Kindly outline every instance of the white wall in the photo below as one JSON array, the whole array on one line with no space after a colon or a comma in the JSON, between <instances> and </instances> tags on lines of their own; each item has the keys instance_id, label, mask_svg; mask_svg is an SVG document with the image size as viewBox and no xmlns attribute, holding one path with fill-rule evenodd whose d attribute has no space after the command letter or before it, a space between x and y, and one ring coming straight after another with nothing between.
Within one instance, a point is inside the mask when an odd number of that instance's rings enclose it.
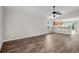
<instances>
[{"instance_id":1,"label":"white wall","mask_svg":"<svg viewBox=\"0 0 79 59\"><path fill-rule=\"evenodd\" d=\"M20 11L11 10L4 8L4 32L5 36L4 34L5 40L3 41L13 40L21 38L25 38L29 37L34 36L45 34L47 33L46 22L45 24L46 20L46 19L40 17L36 17L27 13L19 12Z\"/></svg>"},{"instance_id":2,"label":"white wall","mask_svg":"<svg viewBox=\"0 0 79 59\"><path fill-rule=\"evenodd\" d=\"M3 40L2 33L3 35L2 30L2 26L3 28L2 22L3 24L2 19L2 15L3 17L2 12L2 7L0 5L0 48L1 50L2 42L2 38Z\"/></svg>"},{"instance_id":3,"label":"white wall","mask_svg":"<svg viewBox=\"0 0 79 59\"><path fill-rule=\"evenodd\" d=\"M63 28L65 29L59 28L60 29L56 28L52 30L52 31L51 30L47 30L47 20L46 22L47 19L40 17L35 16L27 13L26 11L26 13L18 11L19 9L16 8L15 10L15 8L9 9L7 8L8 7L4 8L3 12L4 10L4 18L3 16L4 22L4 38L5 40L3 41L13 40L21 38L25 38L29 37L34 36L45 34L49 32L50 32L54 31L52 32L63 33L69 34L70 33L69 29L65 28L67 29Z\"/></svg>"}]
</instances>

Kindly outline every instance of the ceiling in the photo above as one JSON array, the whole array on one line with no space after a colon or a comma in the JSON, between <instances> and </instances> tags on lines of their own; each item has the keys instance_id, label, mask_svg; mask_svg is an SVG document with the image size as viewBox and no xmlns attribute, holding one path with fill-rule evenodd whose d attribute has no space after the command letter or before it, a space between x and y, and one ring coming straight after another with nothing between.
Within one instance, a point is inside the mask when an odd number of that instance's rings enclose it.
<instances>
[{"instance_id":1,"label":"ceiling","mask_svg":"<svg viewBox=\"0 0 79 59\"><path fill-rule=\"evenodd\" d=\"M4 7L6 11L6 9L9 10L13 10L19 12L26 13L34 16L43 17L45 18L52 14L53 8L52 6L6 6ZM56 6L56 10L60 11L62 14L63 15L57 18L57 19L61 19L65 18L74 17L79 15L79 6Z\"/></svg>"}]
</instances>

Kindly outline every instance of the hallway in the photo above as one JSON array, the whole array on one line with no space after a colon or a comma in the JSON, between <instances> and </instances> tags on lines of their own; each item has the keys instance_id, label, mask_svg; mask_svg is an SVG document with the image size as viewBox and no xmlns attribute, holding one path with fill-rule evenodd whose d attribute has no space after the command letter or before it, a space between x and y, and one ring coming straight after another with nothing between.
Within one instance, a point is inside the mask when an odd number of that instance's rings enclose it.
<instances>
[{"instance_id":1,"label":"hallway","mask_svg":"<svg viewBox=\"0 0 79 59\"><path fill-rule=\"evenodd\" d=\"M45 35L47 34L43 35L34 37L21 39L19 40L15 40L7 42L4 43L2 47L2 51L0 52L14 53L26 53L24 52L29 53L54 53L52 52L56 53L60 53L58 52L65 53L63 52L67 53L71 53L75 52L73 53L77 52L78 54L79 50L79 43L78 36L76 34L68 35L62 34L64 35L60 34L52 33L54 34L49 34Z\"/></svg>"}]
</instances>

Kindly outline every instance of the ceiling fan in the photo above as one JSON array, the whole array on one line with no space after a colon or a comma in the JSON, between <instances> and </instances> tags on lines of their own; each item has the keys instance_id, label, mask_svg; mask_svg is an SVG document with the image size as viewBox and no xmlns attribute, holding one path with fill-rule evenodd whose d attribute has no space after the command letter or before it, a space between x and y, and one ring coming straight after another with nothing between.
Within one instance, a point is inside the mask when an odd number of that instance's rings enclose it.
<instances>
[{"instance_id":1,"label":"ceiling fan","mask_svg":"<svg viewBox=\"0 0 79 59\"><path fill-rule=\"evenodd\" d=\"M61 15L63 14L59 12L61 11L56 11L55 8L55 6L53 6L53 12L52 12L54 19L56 16L57 15Z\"/></svg>"}]
</instances>

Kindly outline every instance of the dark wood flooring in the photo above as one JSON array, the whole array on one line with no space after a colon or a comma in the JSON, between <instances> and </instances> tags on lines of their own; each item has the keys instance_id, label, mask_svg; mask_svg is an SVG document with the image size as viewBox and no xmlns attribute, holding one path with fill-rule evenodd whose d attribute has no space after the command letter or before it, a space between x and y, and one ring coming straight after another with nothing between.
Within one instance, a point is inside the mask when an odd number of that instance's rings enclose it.
<instances>
[{"instance_id":1,"label":"dark wood flooring","mask_svg":"<svg viewBox=\"0 0 79 59\"><path fill-rule=\"evenodd\" d=\"M38 36L29 38L25 38L11 41L4 42L2 48L0 52L3 53L71 53L75 52L75 53L79 52L79 36L75 34L71 35L63 35L65 34L61 35L63 34L59 34L53 33L55 34L50 34Z\"/></svg>"}]
</instances>

